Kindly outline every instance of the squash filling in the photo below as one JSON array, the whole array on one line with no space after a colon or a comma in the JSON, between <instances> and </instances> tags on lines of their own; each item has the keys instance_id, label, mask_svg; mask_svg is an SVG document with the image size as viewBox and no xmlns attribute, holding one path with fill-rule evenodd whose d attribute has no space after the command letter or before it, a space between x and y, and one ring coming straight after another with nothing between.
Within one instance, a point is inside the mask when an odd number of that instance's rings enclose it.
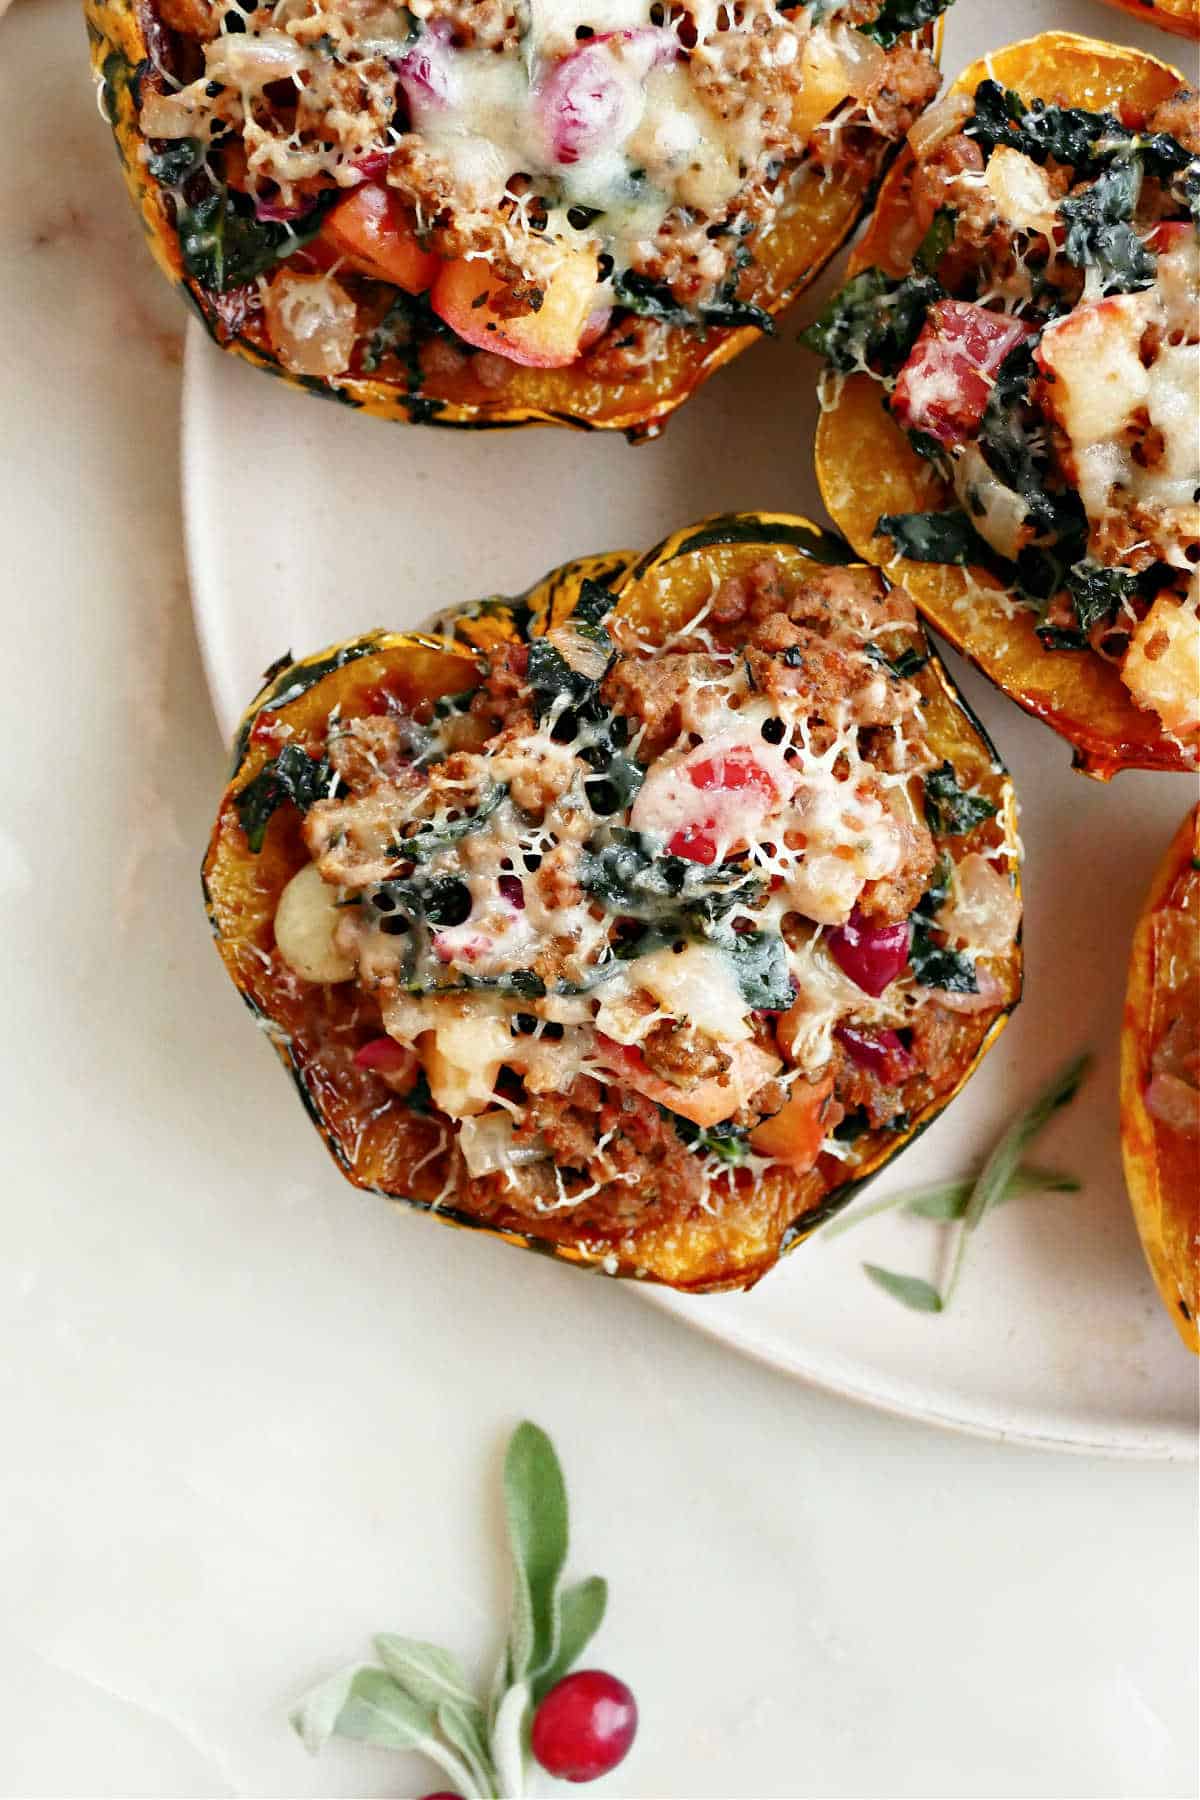
<instances>
[{"instance_id":1,"label":"squash filling","mask_svg":"<svg viewBox=\"0 0 1200 1800\"><path fill-rule=\"evenodd\" d=\"M925 465L938 501L923 511L880 512L875 528L881 556L971 569L962 608L1031 611L1044 651L1089 651L1114 667L1136 706L1153 715L1184 763L1195 764L1200 728L1200 97L1182 86L1154 107L1097 111L1024 99L996 80L984 80L970 92L953 92L914 129L903 194L890 197L891 233L873 231L871 249L881 266L864 266L805 337L828 361L826 404L836 412L846 379L866 375L881 385L887 409Z\"/></svg>"},{"instance_id":2,"label":"squash filling","mask_svg":"<svg viewBox=\"0 0 1200 1800\"><path fill-rule=\"evenodd\" d=\"M583 360L598 380L653 371L669 330L771 325L752 280L760 243L787 217L800 186L850 179L865 192L939 85L925 26L942 5L894 0L830 0L788 7L771 0L472 0L293 0L160 0L172 51L140 83L139 122L154 179L172 193L184 271L210 295L237 295L223 309L231 330L255 325L286 370L315 378L379 373L383 379L449 373L469 355L489 392L502 390L513 368L560 369Z\"/></svg>"},{"instance_id":3,"label":"squash filling","mask_svg":"<svg viewBox=\"0 0 1200 1800\"><path fill-rule=\"evenodd\" d=\"M543 633L496 646L475 687L414 706L385 682L345 716L336 708L300 737L264 712L253 737L273 754L232 801L252 853L281 802L302 812L303 857L275 907L270 980L287 986L321 1091L396 1109L404 1163L436 1168L439 1202L480 1217L562 1224L595 1239L738 1207L771 1169L836 1187L864 1134L898 1131L961 1078L964 1044L1009 1006L1020 909L1011 839L994 803L931 746L919 674L929 653L908 597L865 568L793 568L767 555L713 582L707 599L665 643L647 643L604 585L584 579L572 613ZM327 1030L331 988L353 994Z\"/></svg>"}]
</instances>

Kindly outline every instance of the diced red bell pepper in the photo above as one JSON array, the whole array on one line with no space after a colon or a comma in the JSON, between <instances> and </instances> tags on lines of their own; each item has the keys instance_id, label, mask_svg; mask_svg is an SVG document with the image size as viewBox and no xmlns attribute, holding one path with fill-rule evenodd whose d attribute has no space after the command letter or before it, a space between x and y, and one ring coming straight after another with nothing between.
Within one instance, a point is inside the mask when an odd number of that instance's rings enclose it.
<instances>
[{"instance_id":1,"label":"diced red bell pepper","mask_svg":"<svg viewBox=\"0 0 1200 1800\"><path fill-rule=\"evenodd\" d=\"M892 414L904 428L924 433L947 445L964 442L977 428L991 393L996 373L1009 353L1033 332L1026 322L967 302L943 299L934 305L910 355L900 372L890 402Z\"/></svg>"}]
</instances>

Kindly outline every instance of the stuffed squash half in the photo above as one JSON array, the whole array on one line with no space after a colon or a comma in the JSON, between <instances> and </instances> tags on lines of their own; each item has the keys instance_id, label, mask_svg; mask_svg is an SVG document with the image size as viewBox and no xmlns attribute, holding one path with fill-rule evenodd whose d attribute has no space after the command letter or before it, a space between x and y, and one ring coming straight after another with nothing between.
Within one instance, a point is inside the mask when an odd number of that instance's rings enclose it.
<instances>
[{"instance_id":1,"label":"stuffed squash half","mask_svg":"<svg viewBox=\"0 0 1200 1800\"><path fill-rule=\"evenodd\" d=\"M566 423L649 434L708 374L756 338L827 261L858 220L889 158L938 87L933 23L949 0L826 0L814 4L697 0L282 0L86 0L95 66L130 185L161 264L187 291L218 342L299 382L384 415L457 424Z\"/></svg>"},{"instance_id":2,"label":"stuffed squash half","mask_svg":"<svg viewBox=\"0 0 1200 1800\"><path fill-rule=\"evenodd\" d=\"M1184 1342L1193 1352L1200 1351L1197 1320L1200 1316L1200 810L1193 810L1181 825L1155 877L1134 935L1122 1037L1121 1078L1122 1144L1127 1185L1146 1256L1161 1296Z\"/></svg>"},{"instance_id":3,"label":"stuffed squash half","mask_svg":"<svg viewBox=\"0 0 1200 1800\"><path fill-rule=\"evenodd\" d=\"M817 446L819 480L830 512L858 550L893 571L928 618L1024 707L1066 736L1085 772L1105 779L1122 767L1195 768L1200 737L1200 240L1200 101L1171 67L1136 52L1053 32L998 52L966 71L910 134L910 148L889 174L846 287L806 337L829 365Z\"/></svg>"},{"instance_id":4,"label":"stuffed squash half","mask_svg":"<svg viewBox=\"0 0 1200 1800\"><path fill-rule=\"evenodd\" d=\"M371 636L274 672L244 723L203 873L210 916L227 971L269 1032L340 1166L353 1182L578 1262L695 1291L748 1285L836 1208L947 1104L1001 1028L1020 991L1018 852L1013 791L995 752L954 691L906 596L815 526L787 517L735 515L692 527L645 555L593 559L558 571L523 599L468 607L427 634Z\"/></svg>"}]
</instances>

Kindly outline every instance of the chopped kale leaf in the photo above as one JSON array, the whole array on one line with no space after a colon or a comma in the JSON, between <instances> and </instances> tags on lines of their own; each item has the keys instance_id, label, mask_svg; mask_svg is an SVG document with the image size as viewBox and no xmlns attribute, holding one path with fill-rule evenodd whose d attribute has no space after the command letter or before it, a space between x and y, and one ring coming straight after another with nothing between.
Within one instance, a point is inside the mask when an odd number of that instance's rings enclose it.
<instances>
[{"instance_id":1,"label":"chopped kale leaf","mask_svg":"<svg viewBox=\"0 0 1200 1800\"><path fill-rule=\"evenodd\" d=\"M943 851L933 872L929 886L910 916L911 934L909 965L916 980L922 985L959 993L978 993L978 983L973 962L963 954L940 944L936 937L936 917L950 894L953 864L949 855Z\"/></svg>"},{"instance_id":2,"label":"chopped kale leaf","mask_svg":"<svg viewBox=\"0 0 1200 1800\"><path fill-rule=\"evenodd\" d=\"M215 190L194 204L179 208L177 224L183 265L187 274L209 292L225 292L248 284L315 236L331 204L340 196L337 188L320 197L306 217L291 223L257 219L250 201L228 189Z\"/></svg>"},{"instance_id":3,"label":"chopped kale leaf","mask_svg":"<svg viewBox=\"0 0 1200 1800\"><path fill-rule=\"evenodd\" d=\"M785 1011L791 1006L794 996L783 939L774 933L750 931L743 933L732 932L721 940L722 946L730 958L743 999L751 1009L775 1012Z\"/></svg>"},{"instance_id":4,"label":"chopped kale leaf","mask_svg":"<svg viewBox=\"0 0 1200 1800\"><path fill-rule=\"evenodd\" d=\"M953 768L948 760L924 776L925 821L936 835L964 835L997 812L996 806L983 796L962 789L959 785Z\"/></svg>"},{"instance_id":5,"label":"chopped kale leaf","mask_svg":"<svg viewBox=\"0 0 1200 1800\"><path fill-rule=\"evenodd\" d=\"M935 276L938 264L955 237L957 215L952 208L942 207L937 210L931 223L914 256L914 268L922 275Z\"/></svg>"},{"instance_id":6,"label":"chopped kale leaf","mask_svg":"<svg viewBox=\"0 0 1200 1800\"><path fill-rule=\"evenodd\" d=\"M165 188L177 188L203 165L205 157L205 147L199 139L184 138L172 142L168 148L149 157L147 167L152 179Z\"/></svg>"},{"instance_id":7,"label":"chopped kale leaf","mask_svg":"<svg viewBox=\"0 0 1200 1800\"><path fill-rule=\"evenodd\" d=\"M1136 155L1127 154L1114 158L1089 186L1062 201L1059 211L1066 228L1064 249L1068 259L1078 267L1092 267L1099 270L1103 293L1138 291L1153 284L1157 258L1146 248L1132 223L1142 182L1142 163Z\"/></svg>"},{"instance_id":8,"label":"chopped kale leaf","mask_svg":"<svg viewBox=\"0 0 1200 1800\"><path fill-rule=\"evenodd\" d=\"M329 761L311 757L297 744L288 744L260 770L250 782L234 796L234 804L251 853L257 855L261 850L269 820L280 805L291 802L304 814L318 801L329 796L335 777Z\"/></svg>"},{"instance_id":9,"label":"chopped kale leaf","mask_svg":"<svg viewBox=\"0 0 1200 1800\"><path fill-rule=\"evenodd\" d=\"M749 1152L748 1130L725 1121L704 1129L679 1115L663 1109L682 1141L699 1156L712 1155L732 1167L744 1162Z\"/></svg>"},{"instance_id":10,"label":"chopped kale leaf","mask_svg":"<svg viewBox=\"0 0 1200 1800\"><path fill-rule=\"evenodd\" d=\"M481 829L507 796L508 790L507 784L497 782L485 795L473 813L440 825L429 823L421 825L416 833L401 839L392 847L396 856L420 862L428 859L444 848Z\"/></svg>"},{"instance_id":11,"label":"chopped kale leaf","mask_svg":"<svg viewBox=\"0 0 1200 1800\"><path fill-rule=\"evenodd\" d=\"M867 656L887 669L894 676L899 679L910 679L927 666L930 660L930 651L922 652L913 647L906 648L898 656L889 658L879 646L873 643L867 643L864 648Z\"/></svg>"},{"instance_id":12,"label":"chopped kale leaf","mask_svg":"<svg viewBox=\"0 0 1200 1800\"><path fill-rule=\"evenodd\" d=\"M929 307L944 295L944 290L931 276L922 274L894 281L877 268L868 268L852 279L830 302L811 326L799 336L801 344L827 360L832 368L846 374L867 368L883 376L895 375L908 357L924 323Z\"/></svg>"},{"instance_id":13,"label":"chopped kale leaf","mask_svg":"<svg viewBox=\"0 0 1200 1800\"><path fill-rule=\"evenodd\" d=\"M1066 585L1074 606L1080 633L1086 637L1096 626L1120 613L1123 602L1137 591L1138 582L1136 574L1126 569L1101 566L1089 560L1084 560L1070 567L1066 576Z\"/></svg>"},{"instance_id":14,"label":"chopped kale leaf","mask_svg":"<svg viewBox=\"0 0 1200 1800\"><path fill-rule=\"evenodd\" d=\"M901 555L914 561L960 565L975 564L990 566L994 556L963 511L957 509L939 513L913 513L880 516L875 532L891 537Z\"/></svg>"},{"instance_id":15,"label":"chopped kale leaf","mask_svg":"<svg viewBox=\"0 0 1200 1800\"><path fill-rule=\"evenodd\" d=\"M941 15L952 0L884 0L874 19L858 26L858 30L865 36L872 38L886 48L891 48L903 34L917 31Z\"/></svg>"},{"instance_id":16,"label":"chopped kale leaf","mask_svg":"<svg viewBox=\"0 0 1200 1800\"><path fill-rule=\"evenodd\" d=\"M693 310L678 303L668 287L634 271L628 271L615 277L614 291L618 304L633 313L681 328L701 329L705 327L737 328L751 326L768 335L775 333L774 321L766 310L725 293L706 306Z\"/></svg>"}]
</instances>

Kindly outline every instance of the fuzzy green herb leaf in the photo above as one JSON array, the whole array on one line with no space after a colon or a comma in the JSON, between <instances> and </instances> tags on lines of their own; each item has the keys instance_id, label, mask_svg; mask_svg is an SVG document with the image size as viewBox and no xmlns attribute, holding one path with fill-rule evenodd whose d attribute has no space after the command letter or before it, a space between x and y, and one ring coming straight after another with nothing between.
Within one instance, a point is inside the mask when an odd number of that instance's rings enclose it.
<instances>
[{"instance_id":1,"label":"fuzzy green herb leaf","mask_svg":"<svg viewBox=\"0 0 1200 1800\"><path fill-rule=\"evenodd\" d=\"M547 1435L528 1420L515 1431L504 1462L504 1497L512 1560L514 1592L513 1618L509 1646L511 1679L518 1682L546 1667L557 1653L558 1623L556 1595L568 1545L568 1510L564 1479L558 1459Z\"/></svg>"},{"instance_id":2,"label":"fuzzy green herb leaf","mask_svg":"<svg viewBox=\"0 0 1200 1800\"><path fill-rule=\"evenodd\" d=\"M607 1604L607 1584L602 1577L590 1577L584 1581L562 1590L559 1596L559 1626L557 1651L553 1659L534 1681L532 1691L535 1704L560 1680L580 1657L602 1622Z\"/></svg>"},{"instance_id":3,"label":"fuzzy green herb leaf","mask_svg":"<svg viewBox=\"0 0 1200 1800\"><path fill-rule=\"evenodd\" d=\"M1085 1054L1074 1059L1054 1077L1002 1136L980 1170L963 1214L959 1237L944 1296L947 1304L957 1285L969 1239L1011 1181L1024 1149L1045 1127L1056 1112L1073 1100L1092 1065L1091 1055Z\"/></svg>"},{"instance_id":4,"label":"fuzzy green herb leaf","mask_svg":"<svg viewBox=\"0 0 1200 1800\"><path fill-rule=\"evenodd\" d=\"M927 1281L918 1277L895 1272L871 1263L863 1263L863 1269L872 1281L884 1291L910 1309L930 1313L940 1313L943 1309L943 1301L937 1289Z\"/></svg>"}]
</instances>

